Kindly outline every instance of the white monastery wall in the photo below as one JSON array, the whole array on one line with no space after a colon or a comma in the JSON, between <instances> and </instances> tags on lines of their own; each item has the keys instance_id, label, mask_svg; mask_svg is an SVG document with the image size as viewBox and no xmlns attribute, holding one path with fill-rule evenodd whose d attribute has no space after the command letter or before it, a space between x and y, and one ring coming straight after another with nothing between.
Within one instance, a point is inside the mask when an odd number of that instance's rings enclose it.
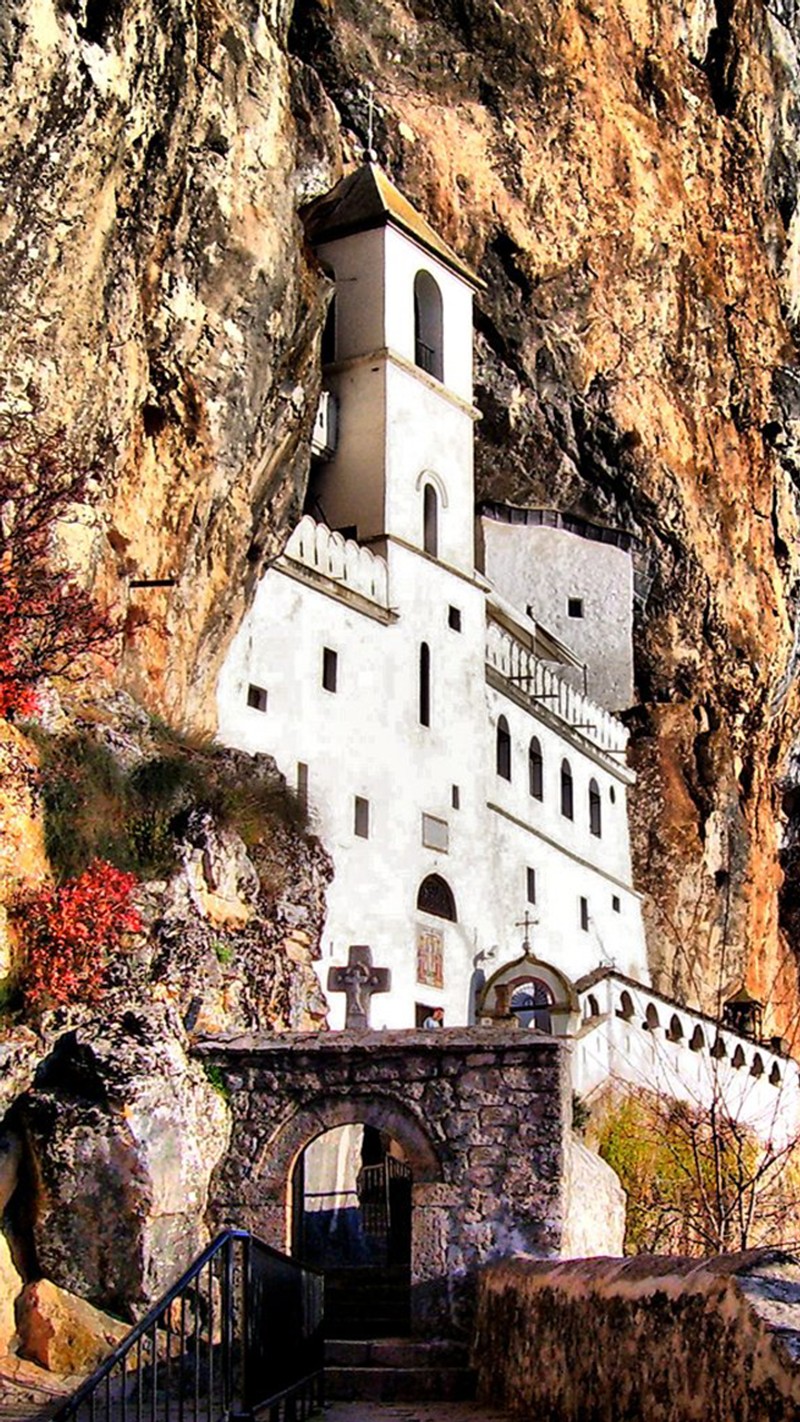
<instances>
[{"instance_id":1,"label":"white monastery wall","mask_svg":"<svg viewBox=\"0 0 800 1422\"><path fill-rule=\"evenodd\" d=\"M583 1016L580 1032L572 1046L574 1088L586 1098L611 1084L640 1086L706 1110L716 1101L733 1118L749 1124L761 1138L781 1147L800 1132L800 1081L797 1064L785 1055L715 1022L705 1015L682 1007L614 973L579 991Z\"/></svg>"},{"instance_id":2,"label":"white monastery wall","mask_svg":"<svg viewBox=\"0 0 800 1422\"><path fill-rule=\"evenodd\" d=\"M504 596L522 610L531 605L535 618L549 628L575 652L588 667L588 693L593 700L612 710L628 707L633 699L632 619L633 615L633 565L629 552L610 543L598 542L563 529L522 523L507 523L484 515L480 521L485 574ZM569 599L581 600L583 617L571 617L568 611ZM564 668L564 678L579 687L582 683L581 672Z\"/></svg>"},{"instance_id":3,"label":"white monastery wall","mask_svg":"<svg viewBox=\"0 0 800 1422\"><path fill-rule=\"evenodd\" d=\"M321 975L324 984L330 962L343 963L350 943L369 942L376 962L392 966L393 992L373 1002L372 1020L375 1026L412 1026L415 1002L443 1006L449 1023L466 1022L474 986L475 958L487 950L514 957L528 898L527 868L536 873L536 950L574 978L622 952L626 969L645 975L646 965L638 897L630 887L624 800L627 771L560 735L555 723L484 683L485 599L480 586L401 544L389 543L388 590L376 572L382 560L304 519L288 545L284 568L339 580L338 589L310 586L276 568L263 579L247 626L237 636L220 685L220 734L227 742L271 753L290 783L296 783L298 761L308 766L308 792L318 828L338 867L329 895ZM416 935L420 929L444 935L444 987L417 984ZM428 874L441 874L456 896L457 923L416 911L417 887ZM512 780L497 775L495 723L504 713L512 735ZM542 801L529 794L528 744L534 732L540 740L545 765ZM419 724L419 654L422 641L430 648L430 726ZM575 819L569 822L560 812L560 765L566 753L573 769ZM589 834L588 783L592 776L599 786L603 816L601 837ZM324 646L337 655L337 690L327 692L321 685ZM369 837L354 833L354 796L369 803ZM383 604L368 612L342 600L376 588ZM266 713L246 706L250 683L267 691ZM332 1024L343 1022L344 999L332 999ZM402 617L387 624L386 603L402 609ZM450 625L450 608L459 611L460 631ZM581 926L581 897L587 900L586 928Z\"/></svg>"}]
</instances>

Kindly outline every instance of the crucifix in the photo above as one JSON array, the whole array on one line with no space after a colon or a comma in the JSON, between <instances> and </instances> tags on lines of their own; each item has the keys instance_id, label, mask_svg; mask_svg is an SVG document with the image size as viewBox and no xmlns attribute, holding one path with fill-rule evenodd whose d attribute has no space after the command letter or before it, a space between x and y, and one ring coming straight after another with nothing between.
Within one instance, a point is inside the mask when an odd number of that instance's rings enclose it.
<instances>
[{"instance_id":1,"label":"crucifix","mask_svg":"<svg viewBox=\"0 0 800 1422\"><path fill-rule=\"evenodd\" d=\"M348 963L344 966L330 968L328 978L328 992L345 992L346 1002L345 1029L363 1030L368 1028L371 994L389 991L391 984L391 973L389 969L373 967L370 947L365 945L350 945L348 952Z\"/></svg>"},{"instance_id":2,"label":"crucifix","mask_svg":"<svg viewBox=\"0 0 800 1422\"><path fill-rule=\"evenodd\" d=\"M524 936L522 946L523 952L526 957L531 955L530 930L539 921L530 915L528 909L526 908L523 920L514 925L524 929Z\"/></svg>"}]
</instances>

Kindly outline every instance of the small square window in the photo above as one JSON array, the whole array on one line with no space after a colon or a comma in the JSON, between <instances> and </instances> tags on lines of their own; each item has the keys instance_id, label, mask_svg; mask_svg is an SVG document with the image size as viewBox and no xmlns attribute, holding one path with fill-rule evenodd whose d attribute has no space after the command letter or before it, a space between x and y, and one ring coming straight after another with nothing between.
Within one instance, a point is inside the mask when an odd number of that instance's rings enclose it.
<instances>
[{"instance_id":1,"label":"small square window","mask_svg":"<svg viewBox=\"0 0 800 1422\"><path fill-rule=\"evenodd\" d=\"M589 910L588 901L586 897L581 896L579 901L580 905L580 926L583 931L588 931L589 925Z\"/></svg>"},{"instance_id":2,"label":"small square window","mask_svg":"<svg viewBox=\"0 0 800 1422\"><path fill-rule=\"evenodd\" d=\"M570 597L567 603L568 617L576 619L582 619L584 615L583 602L583 598Z\"/></svg>"},{"instance_id":3,"label":"small square window","mask_svg":"<svg viewBox=\"0 0 800 1422\"><path fill-rule=\"evenodd\" d=\"M354 834L365 839L369 838L369 800L356 795L354 802Z\"/></svg>"},{"instance_id":4,"label":"small square window","mask_svg":"<svg viewBox=\"0 0 800 1422\"><path fill-rule=\"evenodd\" d=\"M449 847L449 830L447 822L428 814L422 813L422 846L446 853Z\"/></svg>"},{"instance_id":5,"label":"small square window","mask_svg":"<svg viewBox=\"0 0 800 1422\"><path fill-rule=\"evenodd\" d=\"M267 689L253 684L248 685L247 700L247 706L260 712L267 712Z\"/></svg>"},{"instance_id":6,"label":"small square window","mask_svg":"<svg viewBox=\"0 0 800 1422\"><path fill-rule=\"evenodd\" d=\"M337 691L338 657L337 653L332 649L325 647L323 650L323 659L322 682L323 688L328 691L334 693Z\"/></svg>"},{"instance_id":7,"label":"small square window","mask_svg":"<svg viewBox=\"0 0 800 1422\"><path fill-rule=\"evenodd\" d=\"M527 902L531 904L536 904L536 872L534 868L528 867L526 871L527 895Z\"/></svg>"},{"instance_id":8,"label":"small square window","mask_svg":"<svg viewBox=\"0 0 800 1422\"><path fill-rule=\"evenodd\" d=\"M307 809L308 805L308 767L307 763L297 762L297 795L299 803L303 809Z\"/></svg>"},{"instance_id":9,"label":"small square window","mask_svg":"<svg viewBox=\"0 0 800 1422\"><path fill-rule=\"evenodd\" d=\"M619 896L613 894L612 899L612 910L617 913L620 913L621 909L621 904Z\"/></svg>"},{"instance_id":10,"label":"small square window","mask_svg":"<svg viewBox=\"0 0 800 1422\"><path fill-rule=\"evenodd\" d=\"M448 611L448 624L451 629L461 633L462 627L462 617L460 609L450 604Z\"/></svg>"},{"instance_id":11,"label":"small square window","mask_svg":"<svg viewBox=\"0 0 800 1422\"><path fill-rule=\"evenodd\" d=\"M453 809L460 809L460 787L454 784L451 788L451 803Z\"/></svg>"}]
</instances>

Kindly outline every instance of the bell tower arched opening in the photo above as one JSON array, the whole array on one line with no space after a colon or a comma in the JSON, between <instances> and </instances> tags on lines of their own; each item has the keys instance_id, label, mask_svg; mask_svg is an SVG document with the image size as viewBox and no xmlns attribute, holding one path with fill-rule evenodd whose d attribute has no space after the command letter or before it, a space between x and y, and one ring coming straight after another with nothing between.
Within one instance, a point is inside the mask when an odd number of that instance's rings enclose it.
<instances>
[{"instance_id":1,"label":"bell tower arched opening","mask_svg":"<svg viewBox=\"0 0 800 1422\"><path fill-rule=\"evenodd\" d=\"M414 360L418 367L439 380L443 380L443 308L441 292L437 283L428 271L419 270L414 278Z\"/></svg>"}]
</instances>

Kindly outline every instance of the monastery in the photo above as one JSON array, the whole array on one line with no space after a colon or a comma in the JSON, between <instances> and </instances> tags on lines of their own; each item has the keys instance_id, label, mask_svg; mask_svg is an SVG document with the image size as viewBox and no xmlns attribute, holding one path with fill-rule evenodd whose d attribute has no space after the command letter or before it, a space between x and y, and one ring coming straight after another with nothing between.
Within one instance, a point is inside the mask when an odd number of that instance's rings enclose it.
<instances>
[{"instance_id":1,"label":"monastery","mask_svg":"<svg viewBox=\"0 0 800 1422\"><path fill-rule=\"evenodd\" d=\"M764 1045L747 995L728 1004L724 1026L651 990L640 900L632 880L626 800L634 776L626 764L627 730L616 714L633 700L632 629L634 583L631 535L542 510L492 504L475 510L473 464L472 300L479 281L373 162L366 162L305 211L307 235L336 288L322 344L324 391L317 418L307 511L260 586L223 667L218 690L219 736L228 745L270 754L307 805L334 863L320 973L334 1028L345 1025L345 983L361 982L366 990L356 1006L373 1028L412 1028L430 1022L437 1007L446 1026L509 1020L569 1039L574 1089L586 1097L612 1081L633 1081L701 1103L717 1095L766 1137L797 1129L799 1073L777 1040Z\"/></svg>"}]
</instances>

